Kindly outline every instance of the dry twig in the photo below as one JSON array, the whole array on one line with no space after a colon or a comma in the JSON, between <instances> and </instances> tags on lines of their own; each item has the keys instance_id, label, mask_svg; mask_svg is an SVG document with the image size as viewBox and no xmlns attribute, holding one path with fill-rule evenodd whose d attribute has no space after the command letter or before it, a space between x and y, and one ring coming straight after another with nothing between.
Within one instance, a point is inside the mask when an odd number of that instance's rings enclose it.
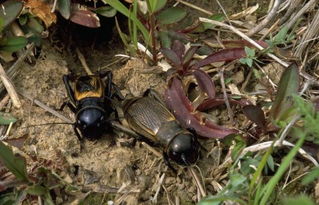
<instances>
[{"instance_id":1,"label":"dry twig","mask_svg":"<svg viewBox=\"0 0 319 205\"><path fill-rule=\"evenodd\" d=\"M85 59L83 55L78 48L76 48L76 52L81 63L84 69L88 75L93 75L93 73L88 66Z\"/></svg>"},{"instance_id":2,"label":"dry twig","mask_svg":"<svg viewBox=\"0 0 319 205\"><path fill-rule=\"evenodd\" d=\"M302 2L302 0L290 0L290 3L287 11L284 16L280 19L280 24L282 24L287 21L287 20L291 15L297 8Z\"/></svg>"},{"instance_id":3,"label":"dry twig","mask_svg":"<svg viewBox=\"0 0 319 205\"><path fill-rule=\"evenodd\" d=\"M54 115L64 121L68 123L73 123L72 120L71 120L67 118L63 115L51 108L46 105L40 101L31 97L31 96L26 93L22 91L18 91L19 94L33 102L40 107Z\"/></svg>"},{"instance_id":4,"label":"dry twig","mask_svg":"<svg viewBox=\"0 0 319 205\"><path fill-rule=\"evenodd\" d=\"M206 197L206 193L200 181L193 168L194 167L189 167L189 171L190 171L195 181L199 191L202 197Z\"/></svg>"},{"instance_id":5,"label":"dry twig","mask_svg":"<svg viewBox=\"0 0 319 205\"><path fill-rule=\"evenodd\" d=\"M16 108L20 108L21 106L21 102L19 98L17 93L13 84L8 77L1 64L0 62L0 77L2 81L2 82L6 89L13 103L13 104Z\"/></svg>"},{"instance_id":6,"label":"dry twig","mask_svg":"<svg viewBox=\"0 0 319 205\"><path fill-rule=\"evenodd\" d=\"M294 53L294 56L301 58L303 55L304 51L311 41L316 39L317 37L318 39L319 31L319 10L318 10L313 18L313 19L309 26L308 27L307 31L304 34Z\"/></svg>"},{"instance_id":7,"label":"dry twig","mask_svg":"<svg viewBox=\"0 0 319 205\"><path fill-rule=\"evenodd\" d=\"M248 152L256 152L262 150L267 149L271 146L277 147L281 145L280 144L279 140L277 140L273 145L273 142L274 141L268 141L254 145L250 146L245 148L241 154L241 156L245 155ZM316 159L315 159L303 149L301 147L298 151L301 155L310 161L316 166L318 167L319 165ZM285 146L292 147L296 146L295 145L285 140L283 140L282 144Z\"/></svg>"},{"instance_id":8,"label":"dry twig","mask_svg":"<svg viewBox=\"0 0 319 205\"><path fill-rule=\"evenodd\" d=\"M262 22L258 23L257 26L250 30L247 34L249 36L251 36L257 33L267 26L274 18L276 16L277 12L278 9L281 2L281 0L275 0L274 4L273 4L272 8L268 14L265 19L262 20Z\"/></svg>"},{"instance_id":9,"label":"dry twig","mask_svg":"<svg viewBox=\"0 0 319 205\"><path fill-rule=\"evenodd\" d=\"M155 204L157 203L157 199L160 189L161 188L165 177L165 173L163 173L159 180L159 182L158 182L156 191L154 197L152 197L151 201L153 201L151 202Z\"/></svg>"},{"instance_id":10,"label":"dry twig","mask_svg":"<svg viewBox=\"0 0 319 205\"><path fill-rule=\"evenodd\" d=\"M13 80L16 76L18 72L17 71L17 70L21 64L26 58L30 53L34 47L34 43L30 44L26 46L28 48L25 51L6 72L10 79ZM2 92L4 88L3 87L1 83L0 88L0 92Z\"/></svg>"},{"instance_id":11,"label":"dry twig","mask_svg":"<svg viewBox=\"0 0 319 205\"><path fill-rule=\"evenodd\" d=\"M0 102L0 110L2 110L2 109L8 102L10 98L11 97L7 94Z\"/></svg>"},{"instance_id":12,"label":"dry twig","mask_svg":"<svg viewBox=\"0 0 319 205\"><path fill-rule=\"evenodd\" d=\"M288 30L295 24L300 17L312 7L316 4L317 0L309 0L306 5L301 8L297 13L297 14L292 17L285 25L286 26Z\"/></svg>"},{"instance_id":13,"label":"dry twig","mask_svg":"<svg viewBox=\"0 0 319 205\"><path fill-rule=\"evenodd\" d=\"M234 117L233 112L230 106L230 105L226 91L225 83L224 78L224 66L219 73L220 77L220 81L222 86L223 95L225 102L228 112L228 115L230 119L231 125L235 124L234 123Z\"/></svg>"},{"instance_id":14,"label":"dry twig","mask_svg":"<svg viewBox=\"0 0 319 205\"><path fill-rule=\"evenodd\" d=\"M176 0L176 1L181 3L189 7L202 12L210 16L214 14L213 13L197 6L193 4L186 2L182 0Z\"/></svg>"}]
</instances>

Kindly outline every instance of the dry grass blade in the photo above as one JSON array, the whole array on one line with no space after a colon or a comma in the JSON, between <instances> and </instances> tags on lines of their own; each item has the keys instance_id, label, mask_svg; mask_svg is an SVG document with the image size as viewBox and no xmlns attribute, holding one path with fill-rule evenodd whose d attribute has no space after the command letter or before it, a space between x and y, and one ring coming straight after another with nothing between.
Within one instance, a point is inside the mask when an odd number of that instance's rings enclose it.
<instances>
[{"instance_id":1,"label":"dry grass blade","mask_svg":"<svg viewBox=\"0 0 319 205\"><path fill-rule=\"evenodd\" d=\"M13 104L16 108L20 108L21 106L21 102L19 98L15 88L13 84L8 77L1 64L0 62L0 77L2 81L2 82L6 89L13 103Z\"/></svg>"},{"instance_id":2,"label":"dry grass blade","mask_svg":"<svg viewBox=\"0 0 319 205\"><path fill-rule=\"evenodd\" d=\"M301 8L285 25L287 28L288 29L290 29L297 21L301 16L316 4L317 0L312 0L308 1L306 5Z\"/></svg>"},{"instance_id":3,"label":"dry grass blade","mask_svg":"<svg viewBox=\"0 0 319 205\"><path fill-rule=\"evenodd\" d=\"M81 63L84 69L88 75L93 75L93 73L88 66L85 59L83 55L78 48L76 48L76 52Z\"/></svg>"},{"instance_id":4,"label":"dry grass blade","mask_svg":"<svg viewBox=\"0 0 319 205\"><path fill-rule=\"evenodd\" d=\"M281 2L281 0L275 0L275 1L270 12L268 14L266 18L261 21L263 22L258 23L258 25L252 29L246 34L249 36L251 36L257 33L267 26L274 18L276 16L277 12L278 9Z\"/></svg>"},{"instance_id":5,"label":"dry grass blade","mask_svg":"<svg viewBox=\"0 0 319 205\"><path fill-rule=\"evenodd\" d=\"M205 18L200 18L198 19L202 22L211 23L211 24L226 28L232 31L250 43L258 49L262 51L265 49L261 46L255 41L234 27L218 21L212 20ZM267 53L268 56L279 63L280 64L284 66L284 67L288 67L289 65L288 63L280 59L276 56L270 53Z\"/></svg>"},{"instance_id":6,"label":"dry grass blade","mask_svg":"<svg viewBox=\"0 0 319 205\"><path fill-rule=\"evenodd\" d=\"M315 15L312 21L308 27L296 49L294 53L294 56L301 58L303 55L304 51L311 41L317 38L318 38L319 32L319 10L318 10Z\"/></svg>"},{"instance_id":7,"label":"dry grass blade","mask_svg":"<svg viewBox=\"0 0 319 205\"><path fill-rule=\"evenodd\" d=\"M280 146L281 146L284 140L288 134L293 125L300 119L300 116L298 115L294 116L293 118L288 124L283 131L278 141Z\"/></svg>"},{"instance_id":8,"label":"dry grass blade","mask_svg":"<svg viewBox=\"0 0 319 205\"><path fill-rule=\"evenodd\" d=\"M272 146L273 141L267 141L262 143L261 143L247 147L244 149L241 155L242 156L246 154L248 152L255 152L267 149L271 146ZM299 151L298 152L304 157L313 163L314 165L318 167L319 165L316 159L315 159L303 149L299 149ZM290 147L294 147L295 145L285 140L283 140L282 145ZM278 140L274 143L274 147L278 147L281 146L279 140Z\"/></svg>"},{"instance_id":9,"label":"dry grass blade","mask_svg":"<svg viewBox=\"0 0 319 205\"><path fill-rule=\"evenodd\" d=\"M0 102L0 110L2 110L2 108L6 105L7 105L8 102L10 98L11 97L7 94Z\"/></svg>"},{"instance_id":10,"label":"dry grass blade","mask_svg":"<svg viewBox=\"0 0 319 205\"><path fill-rule=\"evenodd\" d=\"M51 108L46 105L40 101L32 98L31 96L22 91L18 91L19 94L33 102L40 107L54 115L64 121L68 123L73 123L72 120L71 120L67 118L63 115Z\"/></svg>"},{"instance_id":11,"label":"dry grass blade","mask_svg":"<svg viewBox=\"0 0 319 205\"><path fill-rule=\"evenodd\" d=\"M231 125L234 125L234 115L232 110L230 106L230 105L226 91L226 89L224 77L224 68L225 70L224 66L220 72L219 71L220 76L220 80L222 87L223 95L227 109L229 118L230 118L230 121Z\"/></svg>"},{"instance_id":12,"label":"dry grass blade","mask_svg":"<svg viewBox=\"0 0 319 205\"><path fill-rule=\"evenodd\" d=\"M152 202L152 203L156 204L157 202L157 198L159 194L160 190L160 189L162 186L163 182L165 178L165 173L163 173L160 178L157 185L157 189L155 193L154 198L153 196L151 200Z\"/></svg>"},{"instance_id":13,"label":"dry grass blade","mask_svg":"<svg viewBox=\"0 0 319 205\"><path fill-rule=\"evenodd\" d=\"M284 16L280 19L280 24L285 23L289 17L290 17L293 12L294 14L294 12L302 2L302 0L291 0L287 11Z\"/></svg>"},{"instance_id":14,"label":"dry grass blade","mask_svg":"<svg viewBox=\"0 0 319 205\"><path fill-rule=\"evenodd\" d=\"M160 158L162 158L162 154L161 154L152 147L146 143L144 142L140 143L155 155Z\"/></svg>"},{"instance_id":15,"label":"dry grass blade","mask_svg":"<svg viewBox=\"0 0 319 205\"><path fill-rule=\"evenodd\" d=\"M182 0L176 0L176 1L185 5L189 7L202 12L210 16L214 14L213 13L197 6L193 4L186 2Z\"/></svg>"},{"instance_id":16,"label":"dry grass blade","mask_svg":"<svg viewBox=\"0 0 319 205\"><path fill-rule=\"evenodd\" d=\"M13 80L16 76L18 72L17 71L17 70L21 64L31 52L33 50L34 46L33 42L32 44L30 44L26 46L27 48L23 54L21 54L21 55L10 68L9 68L7 72L6 72L10 79ZM4 88L3 87L1 83L0 88L0 92L2 92Z\"/></svg>"},{"instance_id":17,"label":"dry grass blade","mask_svg":"<svg viewBox=\"0 0 319 205\"><path fill-rule=\"evenodd\" d=\"M189 172L190 170L191 174L193 177L200 192L202 197L206 197L206 193L205 190L202 185L200 181L193 168L194 167L189 167Z\"/></svg>"}]
</instances>

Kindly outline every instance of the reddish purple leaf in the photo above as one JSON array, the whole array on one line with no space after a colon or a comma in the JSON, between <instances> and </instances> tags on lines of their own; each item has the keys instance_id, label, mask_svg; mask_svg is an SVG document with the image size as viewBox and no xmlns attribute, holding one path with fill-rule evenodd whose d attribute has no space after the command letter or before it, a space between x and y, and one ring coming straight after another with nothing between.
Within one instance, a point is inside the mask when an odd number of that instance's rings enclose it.
<instances>
[{"instance_id":1,"label":"reddish purple leaf","mask_svg":"<svg viewBox=\"0 0 319 205\"><path fill-rule=\"evenodd\" d=\"M181 81L175 77L171 79L170 85L165 94L165 99L168 106L173 112L176 118L180 122L183 127L194 129L197 134L203 137L214 138L222 138L226 136L237 132L236 130L232 129L225 128L217 125L210 121L206 118L202 116L200 112L195 111L189 100L184 93Z\"/></svg>"},{"instance_id":2,"label":"reddish purple leaf","mask_svg":"<svg viewBox=\"0 0 319 205\"><path fill-rule=\"evenodd\" d=\"M197 62L193 67L195 69L197 69L201 67L215 62L230 61L231 61L245 57L246 57L246 54L244 48L232 48L230 49L225 49L216 52Z\"/></svg>"},{"instance_id":3,"label":"reddish purple leaf","mask_svg":"<svg viewBox=\"0 0 319 205\"><path fill-rule=\"evenodd\" d=\"M7 188L4 184L5 182L0 181L0 192L2 192L6 190Z\"/></svg>"},{"instance_id":4,"label":"reddish purple leaf","mask_svg":"<svg viewBox=\"0 0 319 205\"><path fill-rule=\"evenodd\" d=\"M227 48L235 48L242 47L244 48L246 46L251 48L255 48L255 46L254 46L249 42L245 40L225 40L227 41L222 41L222 44ZM264 48L267 48L269 45L264 41L257 41L255 42Z\"/></svg>"},{"instance_id":5,"label":"reddish purple leaf","mask_svg":"<svg viewBox=\"0 0 319 205\"><path fill-rule=\"evenodd\" d=\"M217 106L222 105L226 102L225 101L223 98L215 98L213 99L207 99L198 106L197 109L199 111L203 111L208 110L212 108ZM230 104L242 106L250 105L251 103L246 99L234 100L229 97L228 99L230 103Z\"/></svg>"},{"instance_id":6,"label":"reddish purple leaf","mask_svg":"<svg viewBox=\"0 0 319 205\"><path fill-rule=\"evenodd\" d=\"M179 40L175 40L173 43L172 47L171 47L172 49L176 54L182 63L182 61L185 51L185 47L184 44L180 41Z\"/></svg>"},{"instance_id":7,"label":"reddish purple leaf","mask_svg":"<svg viewBox=\"0 0 319 205\"><path fill-rule=\"evenodd\" d=\"M215 98L215 86L210 76L205 72L199 69L195 70L193 72L194 77L195 77L199 87L204 93L206 93L209 98Z\"/></svg>"},{"instance_id":8,"label":"reddish purple leaf","mask_svg":"<svg viewBox=\"0 0 319 205\"><path fill-rule=\"evenodd\" d=\"M190 48L186 51L186 52L184 56L183 63L184 67L188 67L189 64L198 48L199 48L198 46L194 46Z\"/></svg>"},{"instance_id":9,"label":"reddish purple leaf","mask_svg":"<svg viewBox=\"0 0 319 205\"><path fill-rule=\"evenodd\" d=\"M260 107L252 105L248 105L243 107L243 112L248 119L257 124L257 126L261 127L263 129L267 128L266 127L266 121L265 116L263 111Z\"/></svg>"},{"instance_id":10,"label":"reddish purple leaf","mask_svg":"<svg viewBox=\"0 0 319 205\"><path fill-rule=\"evenodd\" d=\"M165 58L169 60L173 65L174 63L174 66L179 67L181 66L181 60L176 53L172 50L167 48L163 48L162 50L161 48L161 51Z\"/></svg>"},{"instance_id":11,"label":"reddish purple leaf","mask_svg":"<svg viewBox=\"0 0 319 205\"><path fill-rule=\"evenodd\" d=\"M5 142L6 142L12 146L14 146L20 149L23 147L24 143L27 138L27 135L25 135L23 136L18 138L10 139L5 140Z\"/></svg>"},{"instance_id":12,"label":"reddish purple leaf","mask_svg":"<svg viewBox=\"0 0 319 205\"><path fill-rule=\"evenodd\" d=\"M93 12L89 10L85 7L78 4L72 4L72 9L70 19L73 22L77 24L92 28L96 28L100 27L100 21L97 15Z\"/></svg>"}]
</instances>

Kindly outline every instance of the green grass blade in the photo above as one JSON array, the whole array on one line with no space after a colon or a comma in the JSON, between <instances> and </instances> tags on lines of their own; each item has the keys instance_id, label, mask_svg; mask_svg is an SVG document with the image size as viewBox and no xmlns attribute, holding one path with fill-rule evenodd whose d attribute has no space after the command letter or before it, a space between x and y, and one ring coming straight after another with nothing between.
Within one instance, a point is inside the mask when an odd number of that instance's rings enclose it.
<instances>
[{"instance_id":1,"label":"green grass blade","mask_svg":"<svg viewBox=\"0 0 319 205\"><path fill-rule=\"evenodd\" d=\"M242 205L246 205L247 203L239 198L231 196L224 195L221 195L217 196L212 196L204 199L199 202L199 205L208 205L219 204L221 202L226 201L230 201L237 202L237 203Z\"/></svg>"},{"instance_id":2,"label":"green grass blade","mask_svg":"<svg viewBox=\"0 0 319 205\"><path fill-rule=\"evenodd\" d=\"M262 205L268 204L267 203L267 202L275 187L285 172L288 168L291 162L297 153L299 149L302 145L305 139L307 134L306 133L296 129L300 137L296 144L293 148L283 160L280 166L275 174L266 185L263 190L263 196L259 204Z\"/></svg>"},{"instance_id":3,"label":"green grass blade","mask_svg":"<svg viewBox=\"0 0 319 205\"><path fill-rule=\"evenodd\" d=\"M267 160L271 153L272 153L273 149L273 144L274 144L273 142L271 146L263 156L262 159L259 164L257 168L257 169L253 175L253 176L250 183L249 189L249 193L252 194L253 189L254 185L258 182L258 180L260 177L262 173L263 168L264 168L267 163Z\"/></svg>"},{"instance_id":4,"label":"green grass blade","mask_svg":"<svg viewBox=\"0 0 319 205\"><path fill-rule=\"evenodd\" d=\"M26 168L26 164L25 159L19 156L15 156L12 150L1 141L0 142L0 159L3 163L9 170L11 172L15 175L17 179L25 181L28 181L28 178Z\"/></svg>"},{"instance_id":5,"label":"green grass blade","mask_svg":"<svg viewBox=\"0 0 319 205\"><path fill-rule=\"evenodd\" d=\"M150 42L150 38L149 33L142 23L138 20L136 15L130 15L131 12L130 12L128 8L127 8L118 0L103 0L103 2L108 4L110 5L118 11L135 22L135 23L138 28L142 33L146 43L148 44Z\"/></svg>"},{"instance_id":6,"label":"green grass blade","mask_svg":"<svg viewBox=\"0 0 319 205\"><path fill-rule=\"evenodd\" d=\"M133 25L132 26L133 31L132 34L132 41L135 48L135 49L139 48L137 46L138 41L137 32L137 26L135 21L132 21ZM137 16L137 12L138 6L137 1L134 1L133 4L133 12L135 16Z\"/></svg>"}]
</instances>

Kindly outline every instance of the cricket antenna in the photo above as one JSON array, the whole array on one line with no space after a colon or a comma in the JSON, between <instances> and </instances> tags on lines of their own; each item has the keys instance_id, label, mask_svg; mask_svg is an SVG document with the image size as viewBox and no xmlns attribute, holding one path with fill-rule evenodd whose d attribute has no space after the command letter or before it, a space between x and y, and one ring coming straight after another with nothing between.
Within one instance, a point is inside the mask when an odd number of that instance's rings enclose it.
<instances>
[{"instance_id":1,"label":"cricket antenna","mask_svg":"<svg viewBox=\"0 0 319 205\"><path fill-rule=\"evenodd\" d=\"M65 124L70 125L74 125L74 123L59 122L57 123L46 123L34 125L24 126L26 127L20 127L20 129L26 129L32 127L42 126L49 125L60 125Z\"/></svg>"}]
</instances>

